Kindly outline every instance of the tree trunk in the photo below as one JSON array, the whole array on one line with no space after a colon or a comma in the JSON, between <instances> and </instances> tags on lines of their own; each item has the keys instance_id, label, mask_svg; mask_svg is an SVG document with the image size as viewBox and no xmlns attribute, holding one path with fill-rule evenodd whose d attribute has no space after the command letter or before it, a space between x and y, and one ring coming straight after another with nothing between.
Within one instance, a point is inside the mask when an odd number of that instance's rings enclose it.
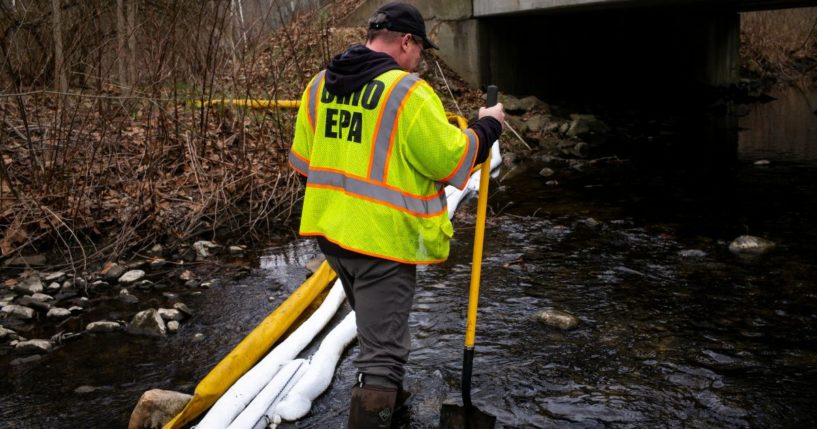
<instances>
[{"instance_id":1,"label":"tree trunk","mask_svg":"<svg viewBox=\"0 0 817 429\"><path fill-rule=\"evenodd\" d=\"M132 87L136 84L136 26L137 0L127 0L127 7L128 55L128 78L129 86Z\"/></svg>"},{"instance_id":2,"label":"tree trunk","mask_svg":"<svg viewBox=\"0 0 817 429\"><path fill-rule=\"evenodd\" d=\"M52 0L52 16L53 26L54 48L54 66L55 90L65 94L68 89L67 77L65 69L64 58L62 33L61 0Z\"/></svg>"},{"instance_id":3,"label":"tree trunk","mask_svg":"<svg viewBox=\"0 0 817 429\"><path fill-rule=\"evenodd\" d=\"M119 84L122 89L129 87L127 76L126 65L125 38L127 33L126 28L124 6L124 0L117 0L116 5L117 37L117 56L119 80Z\"/></svg>"}]
</instances>

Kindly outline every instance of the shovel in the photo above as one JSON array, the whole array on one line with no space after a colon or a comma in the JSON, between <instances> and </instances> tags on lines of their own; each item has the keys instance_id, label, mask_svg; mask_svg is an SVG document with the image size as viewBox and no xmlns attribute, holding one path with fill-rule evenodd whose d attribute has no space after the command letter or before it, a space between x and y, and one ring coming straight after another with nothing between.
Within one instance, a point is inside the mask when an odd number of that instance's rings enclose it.
<instances>
[{"instance_id":1,"label":"shovel","mask_svg":"<svg viewBox=\"0 0 817 429\"><path fill-rule=\"evenodd\" d=\"M490 151L488 157L482 165L477 207L477 216L472 265L472 269L466 327L466 333L461 384L463 405L459 406L455 404L444 404L441 411L440 429L459 428L473 429L494 428L496 417L486 413L474 407L471 401L471 379L473 364L476 324L482 258L490 171ZM489 108L497 103L497 87L493 85L487 87L487 104Z\"/></svg>"}]
</instances>

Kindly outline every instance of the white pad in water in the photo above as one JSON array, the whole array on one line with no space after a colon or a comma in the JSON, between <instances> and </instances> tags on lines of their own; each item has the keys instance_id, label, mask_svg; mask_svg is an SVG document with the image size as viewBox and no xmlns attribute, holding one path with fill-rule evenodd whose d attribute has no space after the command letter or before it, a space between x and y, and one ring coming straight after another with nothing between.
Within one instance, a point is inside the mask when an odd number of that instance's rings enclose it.
<instances>
[{"instance_id":1,"label":"white pad in water","mask_svg":"<svg viewBox=\"0 0 817 429\"><path fill-rule=\"evenodd\" d=\"M308 413L312 405L312 401L328 387L332 378L338 361L343 351L356 335L355 312L350 312L339 325L328 334L311 360L311 364L308 371L279 404L275 408L271 414L278 415L285 420L293 421L302 417Z\"/></svg>"},{"instance_id":2,"label":"white pad in water","mask_svg":"<svg viewBox=\"0 0 817 429\"><path fill-rule=\"evenodd\" d=\"M297 383L299 379L303 377L310 365L309 361L302 359L295 359L284 365L271 381L264 387L252 401L230 425L227 429L244 429L254 427L264 428L267 424L264 414L269 407L278 404L285 396ZM271 415L269 421L273 421Z\"/></svg>"},{"instance_id":3,"label":"white pad in water","mask_svg":"<svg viewBox=\"0 0 817 429\"><path fill-rule=\"evenodd\" d=\"M293 359L308 345L319 331L325 326L335 313L345 298L345 294L340 280L338 279L321 305L296 331L292 333L249 371L231 386L228 390L214 405L198 425L196 429L222 429L228 426L235 418L270 381L284 364Z\"/></svg>"}]
</instances>

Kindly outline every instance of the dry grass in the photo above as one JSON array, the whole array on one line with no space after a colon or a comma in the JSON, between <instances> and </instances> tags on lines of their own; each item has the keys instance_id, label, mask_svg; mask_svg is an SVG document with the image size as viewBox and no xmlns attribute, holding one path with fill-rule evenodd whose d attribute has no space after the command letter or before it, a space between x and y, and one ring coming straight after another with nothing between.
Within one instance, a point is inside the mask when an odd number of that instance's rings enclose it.
<instances>
[{"instance_id":1,"label":"dry grass","mask_svg":"<svg viewBox=\"0 0 817 429\"><path fill-rule=\"evenodd\" d=\"M804 75L817 76L817 7L747 13L741 14L741 55L745 70L758 77L777 77L786 80L795 80Z\"/></svg>"}]
</instances>

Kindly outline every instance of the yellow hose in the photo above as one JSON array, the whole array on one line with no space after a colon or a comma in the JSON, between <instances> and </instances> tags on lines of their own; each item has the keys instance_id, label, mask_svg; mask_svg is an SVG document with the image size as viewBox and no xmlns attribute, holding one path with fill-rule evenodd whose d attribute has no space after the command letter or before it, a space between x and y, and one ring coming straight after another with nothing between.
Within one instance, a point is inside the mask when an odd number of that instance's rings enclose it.
<instances>
[{"instance_id":1,"label":"yellow hose","mask_svg":"<svg viewBox=\"0 0 817 429\"><path fill-rule=\"evenodd\" d=\"M182 427L196 418L204 411L214 404L227 390L237 380L262 358L275 343L299 317L304 311L337 276L325 260L317 271L296 290L275 310L268 316L251 332L199 382L191 399L182 411L163 427L163 429L173 429Z\"/></svg>"}]
</instances>

